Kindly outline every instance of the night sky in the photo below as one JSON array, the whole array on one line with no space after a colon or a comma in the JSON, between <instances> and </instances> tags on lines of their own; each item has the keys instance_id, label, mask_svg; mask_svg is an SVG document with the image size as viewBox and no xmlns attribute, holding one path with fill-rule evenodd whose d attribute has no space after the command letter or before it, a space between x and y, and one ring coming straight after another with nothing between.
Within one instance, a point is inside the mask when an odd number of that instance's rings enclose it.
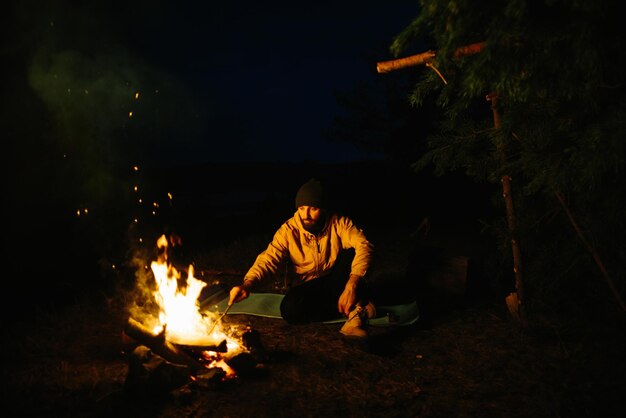
<instances>
[{"instance_id":1,"label":"night sky","mask_svg":"<svg viewBox=\"0 0 626 418\"><path fill-rule=\"evenodd\" d=\"M384 77L375 72L376 61L391 59L388 49L394 37L417 15L419 5L414 1L278 2L242 1L238 2L108 1L75 2L67 0L40 2L29 0L15 2L13 30L7 50L9 60L18 55L30 88L51 116L51 123L66 131L61 140L64 154L72 155L72 149L95 148L95 154L107 152L141 162L232 162L251 161L296 162L303 161L346 162L380 157L347 144L328 141L324 134L334 118L343 111L336 103L334 93Z\"/></svg>"},{"instance_id":2,"label":"night sky","mask_svg":"<svg viewBox=\"0 0 626 418\"><path fill-rule=\"evenodd\" d=\"M335 93L374 83L386 76L375 73L377 61L392 59L388 49L393 39L418 14L418 4L412 0L316 2L222 2L126 1L16 0L8 4L2 25L1 72L4 88L2 105L4 190L3 195L8 220L2 243L10 260L7 276L22 277L24 270L63 293L64 283L83 282L87 269L122 258L127 233L138 207L157 200L167 202L166 192L174 192L174 208L188 221L191 207L199 219L210 219L206 206L217 204L209 191L237 176L245 190L268 187L257 175L236 171L200 178L181 168L224 163L235 165L247 162L269 164L350 163L383 158L349 144L329 141L325 134L336 117L346 111L336 103ZM293 194L291 183L300 179L284 178L288 196ZM185 193L204 202L185 202ZM166 225L159 214L156 231ZM15 285L30 287L28 281L16 280ZM142 196L133 190L138 183ZM169 181L173 173L180 182ZM48 282L50 276L63 278Z\"/></svg>"}]
</instances>

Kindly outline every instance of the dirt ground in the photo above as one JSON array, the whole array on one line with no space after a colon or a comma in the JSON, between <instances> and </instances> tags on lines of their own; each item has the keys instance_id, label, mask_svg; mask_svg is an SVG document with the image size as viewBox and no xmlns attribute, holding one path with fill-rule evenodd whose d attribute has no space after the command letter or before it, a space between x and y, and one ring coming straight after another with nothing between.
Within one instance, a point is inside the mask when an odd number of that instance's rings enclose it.
<instances>
[{"instance_id":1,"label":"dirt ground","mask_svg":"<svg viewBox=\"0 0 626 418\"><path fill-rule=\"evenodd\" d=\"M257 330L264 356L253 355L254 366L232 379L196 382L173 373L164 384L128 385L131 346L121 336L128 319L125 295L113 294L81 299L62 309L41 309L22 317L17 310L3 328L3 397L14 417L202 417L329 417L603 417L622 416L626 377L624 329L586 323L578 318L535 317L530 327L520 327L510 316L502 299L477 298L431 289L426 296L431 309L412 325L393 328L372 328L369 341L357 343L342 339L338 324L315 324L292 327L280 320L242 315L227 315L224 324Z\"/></svg>"},{"instance_id":2,"label":"dirt ground","mask_svg":"<svg viewBox=\"0 0 626 418\"><path fill-rule=\"evenodd\" d=\"M93 306L53 318L41 318L41 328L25 335L11 334L5 345L4 400L13 410L11 416L51 417L126 416L190 417L195 416L236 417L355 416L388 417L619 417L624 389L623 343L615 343L615 335L589 330L583 332L568 326L543 328L542 332L529 333L515 326L501 306L486 305L456 308L429 325L417 324L392 330L373 330L369 343L351 343L339 337L339 324L318 324L292 327L279 320L238 315L227 318L230 324L247 325L258 331L267 355L254 371L230 380L205 386L189 382L171 390L148 389L143 394L125 389L130 360L120 337L126 317L104 306Z\"/></svg>"}]
</instances>

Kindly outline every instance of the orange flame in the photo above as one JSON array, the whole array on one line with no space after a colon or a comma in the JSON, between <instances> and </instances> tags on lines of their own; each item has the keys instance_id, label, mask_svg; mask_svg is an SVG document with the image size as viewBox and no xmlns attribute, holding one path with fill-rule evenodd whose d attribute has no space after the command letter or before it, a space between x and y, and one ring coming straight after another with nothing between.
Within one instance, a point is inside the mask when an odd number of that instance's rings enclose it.
<instances>
[{"instance_id":1,"label":"orange flame","mask_svg":"<svg viewBox=\"0 0 626 418\"><path fill-rule=\"evenodd\" d=\"M206 286L205 282L194 277L194 266L189 265L185 286L179 287L180 273L168 260L168 238L163 234L157 241L157 246L160 251L159 258L151 263L151 269L157 284L157 290L153 293L160 308L159 324L153 331L158 334L165 328L167 339L178 344L201 346L206 345L215 345L226 339L228 350L238 351L243 350L238 342L225 333L220 324L213 326L218 317L211 313L201 313L197 301L202 289Z\"/></svg>"}]
</instances>

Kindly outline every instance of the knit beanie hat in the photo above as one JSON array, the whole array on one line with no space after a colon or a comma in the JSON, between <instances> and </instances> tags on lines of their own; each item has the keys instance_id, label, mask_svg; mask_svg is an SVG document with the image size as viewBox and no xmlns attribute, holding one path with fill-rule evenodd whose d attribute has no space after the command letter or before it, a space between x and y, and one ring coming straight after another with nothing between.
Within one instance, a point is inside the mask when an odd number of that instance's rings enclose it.
<instances>
[{"instance_id":1,"label":"knit beanie hat","mask_svg":"<svg viewBox=\"0 0 626 418\"><path fill-rule=\"evenodd\" d=\"M302 206L310 206L325 209L327 208L327 198L325 189L319 180L312 178L300 187L296 195L295 202L296 209Z\"/></svg>"}]
</instances>

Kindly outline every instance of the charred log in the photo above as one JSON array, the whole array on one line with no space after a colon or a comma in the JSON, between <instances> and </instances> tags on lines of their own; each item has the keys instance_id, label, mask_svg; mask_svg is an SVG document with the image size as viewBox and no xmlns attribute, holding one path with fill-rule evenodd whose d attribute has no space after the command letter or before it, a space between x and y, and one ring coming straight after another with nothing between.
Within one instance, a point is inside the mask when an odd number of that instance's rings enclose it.
<instances>
[{"instance_id":1,"label":"charred log","mask_svg":"<svg viewBox=\"0 0 626 418\"><path fill-rule=\"evenodd\" d=\"M129 366L128 372L124 385L125 392L138 396L146 396L161 393L166 393L170 391L184 386L189 382L191 370L190 367L169 362L146 346L140 345L133 350L128 356Z\"/></svg>"},{"instance_id":2,"label":"charred log","mask_svg":"<svg viewBox=\"0 0 626 418\"><path fill-rule=\"evenodd\" d=\"M142 324L130 317L124 331L126 335L134 339L139 343L149 348L155 353L172 363L189 367L194 371L204 367L202 364L188 355L182 350L167 340L164 332L156 335Z\"/></svg>"},{"instance_id":3,"label":"charred log","mask_svg":"<svg viewBox=\"0 0 626 418\"><path fill-rule=\"evenodd\" d=\"M243 345L247 348L250 354L255 358L258 363L265 363L268 359L268 355L266 350L261 340L261 336L259 332L249 327L242 335L242 341Z\"/></svg>"},{"instance_id":4,"label":"charred log","mask_svg":"<svg viewBox=\"0 0 626 418\"><path fill-rule=\"evenodd\" d=\"M264 369L258 367L258 363L256 358L250 353L243 352L238 354L228 361L227 364L236 372L238 376L246 377L250 377L259 375Z\"/></svg>"}]
</instances>

